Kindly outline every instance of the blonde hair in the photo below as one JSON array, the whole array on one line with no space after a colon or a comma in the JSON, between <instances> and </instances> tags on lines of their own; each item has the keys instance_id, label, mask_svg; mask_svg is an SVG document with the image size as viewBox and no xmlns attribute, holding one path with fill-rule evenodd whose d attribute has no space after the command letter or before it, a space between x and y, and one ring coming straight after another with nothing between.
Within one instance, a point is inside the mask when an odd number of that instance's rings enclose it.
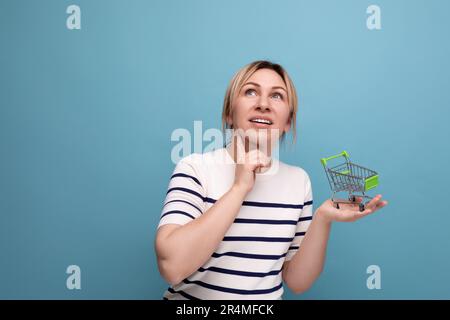
<instances>
[{"instance_id":1,"label":"blonde hair","mask_svg":"<svg viewBox=\"0 0 450 320\"><path fill-rule=\"evenodd\" d=\"M290 108L290 119L293 136L293 141L295 144L296 136L296 117L298 105L298 100L296 90L293 83L285 69L281 65L264 60L258 60L247 65L242 68L234 75L229 84L224 99L222 117L222 129L224 132L226 128L231 128L226 119L231 116L233 107L232 105L235 100L236 96L247 81L255 72L261 69L269 69L277 72L283 80L287 90L287 94L288 104ZM284 140L285 133L283 133L280 140Z\"/></svg>"}]
</instances>

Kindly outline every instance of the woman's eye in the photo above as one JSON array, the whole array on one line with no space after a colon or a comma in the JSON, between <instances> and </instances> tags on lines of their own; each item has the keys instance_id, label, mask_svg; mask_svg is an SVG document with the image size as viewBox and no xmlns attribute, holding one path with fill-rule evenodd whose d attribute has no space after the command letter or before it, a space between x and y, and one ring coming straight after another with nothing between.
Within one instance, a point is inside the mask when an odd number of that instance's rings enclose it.
<instances>
[{"instance_id":1,"label":"woman's eye","mask_svg":"<svg viewBox=\"0 0 450 320\"><path fill-rule=\"evenodd\" d=\"M256 93L257 92L253 89L249 89L245 91L245 95L255 95ZM283 100L283 95L280 93L277 92L272 95L272 96L276 98L277 99Z\"/></svg>"},{"instance_id":2,"label":"woman's eye","mask_svg":"<svg viewBox=\"0 0 450 320\"><path fill-rule=\"evenodd\" d=\"M274 93L274 95L273 96L278 98L276 99L283 99L283 95L279 93Z\"/></svg>"},{"instance_id":3,"label":"woman's eye","mask_svg":"<svg viewBox=\"0 0 450 320\"><path fill-rule=\"evenodd\" d=\"M247 95L252 92L255 93L256 93L255 90L251 89L247 89L249 90L246 90L245 94Z\"/></svg>"}]
</instances>

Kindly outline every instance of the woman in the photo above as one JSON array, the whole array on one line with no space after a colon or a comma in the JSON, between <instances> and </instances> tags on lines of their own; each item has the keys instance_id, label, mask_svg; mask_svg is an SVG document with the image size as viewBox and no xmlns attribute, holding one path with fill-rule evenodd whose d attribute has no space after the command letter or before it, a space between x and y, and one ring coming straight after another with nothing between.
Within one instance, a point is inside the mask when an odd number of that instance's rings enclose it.
<instances>
[{"instance_id":1,"label":"woman","mask_svg":"<svg viewBox=\"0 0 450 320\"><path fill-rule=\"evenodd\" d=\"M288 165L276 159L272 154L279 142L292 127L294 139L297 107L297 98L295 88L289 76L282 66L266 61L256 61L241 69L231 80L225 96L222 119L225 127L233 130L231 142L223 148L202 154L192 154L178 163L171 178L156 237L155 245L160 273L171 285L164 295L164 299L281 299L283 292L283 281L294 293L301 293L307 290L319 276L323 268L330 229L332 221L354 221L374 212L387 204L379 195L369 202L364 211L359 212L358 204L341 205L337 210L329 198L312 214L312 189L308 174L299 167Z\"/></svg>"}]
</instances>

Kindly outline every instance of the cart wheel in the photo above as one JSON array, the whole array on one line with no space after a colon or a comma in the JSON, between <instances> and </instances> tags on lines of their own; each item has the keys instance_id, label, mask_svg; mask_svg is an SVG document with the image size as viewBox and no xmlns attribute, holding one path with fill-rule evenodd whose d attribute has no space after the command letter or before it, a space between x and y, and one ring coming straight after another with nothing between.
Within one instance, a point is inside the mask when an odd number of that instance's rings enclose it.
<instances>
[{"instance_id":1,"label":"cart wheel","mask_svg":"<svg viewBox=\"0 0 450 320\"><path fill-rule=\"evenodd\" d=\"M356 202L356 196L355 195L351 195L349 198L350 201L355 202Z\"/></svg>"},{"instance_id":2,"label":"cart wheel","mask_svg":"<svg viewBox=\"0 0 450 320\"><path fill-rule=\"evenodd\" d=\"M359 204L359 209L361 212L365 210L365 205L362 203Z\"/></svg>"}]
</instances>

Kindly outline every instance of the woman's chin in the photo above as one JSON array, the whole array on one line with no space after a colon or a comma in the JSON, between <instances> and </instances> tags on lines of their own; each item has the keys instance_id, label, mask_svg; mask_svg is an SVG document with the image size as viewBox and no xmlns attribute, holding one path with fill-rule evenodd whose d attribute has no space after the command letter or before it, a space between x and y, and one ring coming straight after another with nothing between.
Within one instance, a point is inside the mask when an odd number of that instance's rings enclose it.
<instances>
[{"instance_id":1,"label":"woman's chin","mask_svg":"<svg viewBox=\"0 0 450 320\"><path fill-rule=\"evenodd\" d=\"M250 143L255 145L258 144L262 147L264 146L262 145L270 145L272 141L276 140L278 137L278 135L274 135L274 133L269 131L270 130L264 130L259 129L261 130L249 130L246 134Z\"/></svg>"}]
</instances>

